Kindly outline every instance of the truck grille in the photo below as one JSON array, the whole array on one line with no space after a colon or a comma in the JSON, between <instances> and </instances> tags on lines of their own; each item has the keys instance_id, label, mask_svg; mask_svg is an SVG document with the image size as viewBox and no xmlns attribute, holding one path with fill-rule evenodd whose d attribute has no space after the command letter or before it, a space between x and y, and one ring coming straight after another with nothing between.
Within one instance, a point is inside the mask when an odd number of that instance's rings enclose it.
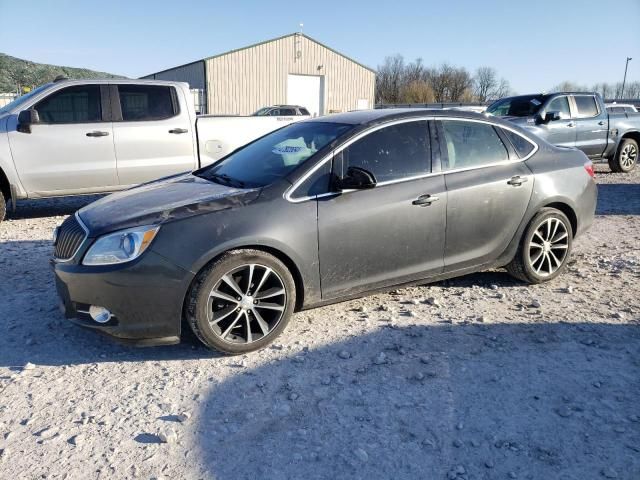
<instances>
[{"instance_id":1,"label":"truck grille","mask_svg":"<svg viewBox=\"0 0 640 480\"><path fill-rule=\"evenodd\" d=\"M86 238L86 233L83 227L79 222L75 215L71 215L65 220L59 228L55 244L54 255L56 259L65 260L72 258Z\"/></svg>"}]
</instances>

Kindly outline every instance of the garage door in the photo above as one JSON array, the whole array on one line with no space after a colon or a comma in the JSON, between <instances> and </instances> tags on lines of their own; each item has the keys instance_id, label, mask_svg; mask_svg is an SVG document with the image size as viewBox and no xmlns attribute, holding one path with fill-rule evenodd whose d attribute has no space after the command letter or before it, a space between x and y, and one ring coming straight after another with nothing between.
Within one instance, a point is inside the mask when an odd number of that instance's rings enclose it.
<instances>
[{"instance_id":1,"label":"garage door","mask_svg":"<svg viewBox=\"0 0 640 480\"><path fill-rule=\"evenodd\" d=\"M287 85L287 103L293 105L299 105L305 107L313 117L324 114L323 76L299 75L289 74Z\"/></svg>"}]
</instances>

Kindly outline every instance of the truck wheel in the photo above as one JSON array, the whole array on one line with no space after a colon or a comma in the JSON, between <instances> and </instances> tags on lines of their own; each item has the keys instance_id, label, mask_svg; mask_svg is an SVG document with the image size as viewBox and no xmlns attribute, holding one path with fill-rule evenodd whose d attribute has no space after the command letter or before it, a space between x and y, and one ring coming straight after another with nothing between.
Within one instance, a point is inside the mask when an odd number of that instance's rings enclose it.
<instances>
[{"instance_id":1,"label":"truck wheel","mask_svg":"<svg viewBox=\"0 0 640 480\"><path fill-rule=\"evenodd\" d=\"M4 194L0 193L0 222L1 222L5 219L6 215L6 200L3 195Z\"/></svg>"},{"instance_id":2,"label":"truck wheel","mask_svg":"<svg viewBox=\"0 0 640 480\"><path fill-rule=\"evenodd\" d=\"M634 139L626 138L621 143L615 156L609 160L609 165L612 171L625 173L629 172L635 168L638 158L638 144Z\"/></svg>"},{"instance_id":3,"label":"truck wheel","mask_svg":"<svg viewBox=\"0 0 640 480\"><path fill-rule=\"evenodd\" d=\"M272 342L286 327L294 310L296 293L295 283L291 274L285 265L273 255L257 250L244 249L227 252L202 271L197 277L191 289L185 309L186 317L196 336L209 347L228 354L241 354L260 349Z\"/></svg>"},{"instance_id":4,"label":"truck wheel","mask_svg":"<svg viewBox=\"0 0 640 480\"><path fill-rule=\"evenodd\" d=\"M555 208L543 208L531 221L524 234L515 257L506 268L509 273L516 278L528 283L535 284L552 280L565 269L572 247L572 229L571 224L565 214Z\"/></svg>"}]
</instances>

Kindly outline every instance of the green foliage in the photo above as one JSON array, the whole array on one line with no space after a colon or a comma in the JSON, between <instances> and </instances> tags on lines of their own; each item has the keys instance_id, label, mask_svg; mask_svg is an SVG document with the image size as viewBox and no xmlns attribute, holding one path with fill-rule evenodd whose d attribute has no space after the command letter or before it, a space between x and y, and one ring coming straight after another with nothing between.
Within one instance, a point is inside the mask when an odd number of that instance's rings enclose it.
<instances>
[{"instance_id":1,"label":"green foliage","mask_svg":"<svg viewBox=\"0 0 640 480\"><path fill-rule=\"evenodd\" d=\"M62 75L69 78L80 79L105 78L125 78L125 77L97 71L81 68L77 68L36 63L0 53L0 93L14 93L19 92L25 87L33 88L53 80L58 76Z\"/></svg>"}]
</instances>

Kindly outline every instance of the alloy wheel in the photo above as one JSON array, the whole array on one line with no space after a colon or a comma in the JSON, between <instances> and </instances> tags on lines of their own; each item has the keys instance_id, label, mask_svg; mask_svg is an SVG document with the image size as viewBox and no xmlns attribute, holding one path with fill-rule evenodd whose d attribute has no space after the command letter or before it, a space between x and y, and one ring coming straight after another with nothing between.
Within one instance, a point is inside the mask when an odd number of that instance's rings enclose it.
<instances>
[{"instance_id":1,"label":"alloy wheel","mask_svg":"<svg viewBox=\"0 0 640 480\"><path fill-rule=\"evenodd\" d=\"M207 310L208 321L214 334L226 343L238 343L249 344L263 338L276 327L284 315L287 299L287 293L282 280L276 272L267 266L256 264L246 264L235 268L222 276L210 292Z\"/></svg>"},{"instance_id":2,"label":"alloy wheel","mask_svg":"<svg viewBox=\"0 0 640 480\"><path fill-rule=\"evenodd\" d=\"M637 148L631 143L627 143L623 148L620 155L620 162L621 166L625 169L629 169L636 163L637 157Z\"/></svg>"},{"instance_id":3,"label":"alloy wheel","mask_svg":"<svg viewBox=\"0 0 640 480\"><path fill-rule=\"evenodd\" d=\"M569 236L568 229L564 222L557 218L551 217L542 222L535 231L529 243L529 258L530 266L535 273L543 278L551 275L561 267L567 255L569 246Z\"/></svg>"}]
</instances>

